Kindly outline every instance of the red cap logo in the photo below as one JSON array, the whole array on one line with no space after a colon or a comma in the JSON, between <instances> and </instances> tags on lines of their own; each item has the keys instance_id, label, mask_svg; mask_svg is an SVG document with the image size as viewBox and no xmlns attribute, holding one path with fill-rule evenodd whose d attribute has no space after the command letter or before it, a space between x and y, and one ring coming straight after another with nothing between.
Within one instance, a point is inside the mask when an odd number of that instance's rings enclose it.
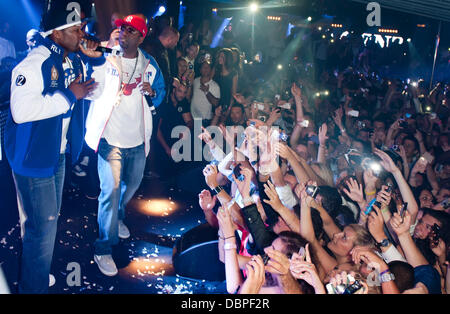
<instances>
[{"instance_id":1,"label":"red cap logo","mask_svg":"<svg viewBox=\"0 0 450 314\"><path fill-rule=\"evenodd\" d=\"M134 28L141 33L143 37L145 37L148 31L147 26L145 21L142 17L135 15L129 15L122 20L120 19L116 20L115 23L119 28L123 25L128 25Z\"/></svg>"}]
</instances>

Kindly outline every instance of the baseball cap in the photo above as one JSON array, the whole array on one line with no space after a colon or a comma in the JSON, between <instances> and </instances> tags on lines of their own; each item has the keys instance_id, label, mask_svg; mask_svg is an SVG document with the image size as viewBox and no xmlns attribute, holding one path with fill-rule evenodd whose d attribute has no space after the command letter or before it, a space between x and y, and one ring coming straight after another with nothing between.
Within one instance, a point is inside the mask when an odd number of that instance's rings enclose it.
<instances>
[{"instance_id":1,"label":"baseball cap","mask_svg":"<svg viewBox=\"0 0 450 314\"><path fill-rule=\"evenodd\" d=\"M42 35L45 37L51 34L55 30L62 30L77 25L81 24L86 21L86 12L89 13L92 5L90 0L80 0L76 1L66 0L47 0L46 6L41 21L41 27Z\"/></svg>"},{"instance_id":2,"label":"baseball cap","mask_svg":"<svg viewBox=\"0 0 450 314\"><path fill-rule=\"evenodd\" d=\"M145 37L148 31L147 24L146 26L146 22L142 17L135 15L129 15L123 19L119 19L115 21L115 23L119 28L123 25L128 25L134 28L141 33L142 36Z\"/></svg>"}]
</instances>

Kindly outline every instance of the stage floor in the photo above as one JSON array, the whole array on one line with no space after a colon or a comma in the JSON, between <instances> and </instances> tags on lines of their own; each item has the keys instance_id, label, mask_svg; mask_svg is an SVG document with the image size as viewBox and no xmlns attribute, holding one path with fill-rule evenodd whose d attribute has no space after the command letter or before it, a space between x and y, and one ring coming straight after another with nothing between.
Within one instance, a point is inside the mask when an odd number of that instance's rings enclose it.
<instances>
[{"instance_id":1,"label":"stage floor","mask_svg":"<svg viewBox=\"0 0 450 314\"><path fill-rule=\"evenodd\" d=\"M203 213L198 204L197 194L175 187L171 187L157 179L144 179L140 188L127 207L127 215L125 222L131 231L131 238L121 241L114 249L113 256L120 273L114 277L107 277L102 274L93 260L93 244L98 233L97 216L97 201L87 199L75 184L74 188L65 191L59 221L52 267L52 273L56 279L56 284L49 289L49 293L62 294L96 293L157 294L187 293L202 294L226 293L224 282L214 282L184 278L176 275L172 263L172 254L174 243L183 233L205 222ZM21 244L17 208L11 178L1 181L1 203L2 217L0 225L0 264L9 284L12 294L17 292L18 269ZM79 263L81 272L81 286L68 286L67 279L74 268L66 269L71 262ZM5 179L5 165L2 161L3 166L1 170L2 176Z\"/></svg>"}]
</instances>

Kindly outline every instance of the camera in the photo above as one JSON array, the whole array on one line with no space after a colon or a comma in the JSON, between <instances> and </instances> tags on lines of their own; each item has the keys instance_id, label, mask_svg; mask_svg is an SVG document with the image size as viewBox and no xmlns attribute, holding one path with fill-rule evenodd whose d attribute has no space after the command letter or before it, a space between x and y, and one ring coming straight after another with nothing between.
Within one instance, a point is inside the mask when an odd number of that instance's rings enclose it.
<instances>
[{"instance_id":1,"label":"camera","mask_svg":"<svg viewBox=\"0 0 450 314\"><path fill-rule=\"evenodd\" d=\"M307 186L306 187L306 194L311 197L314 198L315 198L318 192L319 188L316 186L309 185Z\"/></svg>"},{"instance_id":2,"label":"camera","mask_svg":"<svg viewBox=\"0 0 450 314\"><path fill-rule=\"evenodd\" d=\"M407 123L404 119L400 119L399 122L399 126L402 128L406 128L404 129L408 128L408 121Z\"/></svg>"},{"instance_id":3,"label":"camera","mask_svg":"<svg viewBox=\"0 0 450 314\"><path fill-rule=\"evenodd\" d=\"M365 123L362 121L358 121L357 126L359 127L357 128L361 130L366 128L366 123Z\"/></svg>"},{"instance_id":4,"label":"camera","mask_svg":"<svg viewBox=\"0 0 450 314\"><path fill-rule=\"evenodd\" d=\"M387 193L391 193L393 189L393 187L391 183L389 183L387 184L388 188L386 190Z\"/></svg>"}]
</instances>

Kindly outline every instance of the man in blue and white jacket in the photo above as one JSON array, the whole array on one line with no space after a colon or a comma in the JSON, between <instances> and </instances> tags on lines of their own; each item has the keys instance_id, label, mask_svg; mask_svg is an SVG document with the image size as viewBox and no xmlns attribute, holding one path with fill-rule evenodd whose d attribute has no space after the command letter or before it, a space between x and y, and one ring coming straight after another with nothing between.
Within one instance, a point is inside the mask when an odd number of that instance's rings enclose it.
<instances>
[{"instance_id":1,"label":"man in blue and white jacket","mask_svg":"<svg viewBox=\"0 0 450 314\"><path fill-rule=\"evenodd\" d=\"M151 108L159 106L165 95L165 86L163 76L155 60L138 48L143 41L147 33L147 27L144 19L136 15L131 15L115 22L120 29L119 40L120 46L113 49L120 49L124 56L109 56L103 67L93 70L97 81L104 81L103 95L91 103L86 123L86 143L93 149L98 152L98 168L101 191L98 210L99 236L95 243L95 252L94 259L102 273L108 276L115 276L118 271L111 254L113 246L117 244L120 238L128 238L131 234L123 221L125 217L125 208L140 185L143 175L146 159L150 149L150 140L153 128Z\"/></svg>"},{"instance_id":2,"label":"man in blue and white jacket","mask_svg":"<svg viewBox=\"0 0 450 314\"><path fill-rule=\"evenodd\" d=\"M50 6L42 21L42 28L45 37L12 72L11 95L11 112L5 128L5 151L12 169L17 193L19 212L21 220L23 248L20 268L19 293L46 293L49 286L49 276L57 228L57 222L61 204L64 179L66 149L70 150L73 162L77 161L83 143L84 129L84 98L90 95L94 98L101 90L93 80L86 81L86 71L81 59L76 53L85 34L82 30L80 7L77 2L71 2L69 6L61 11Z\"/></svg>"}]
</instances>

